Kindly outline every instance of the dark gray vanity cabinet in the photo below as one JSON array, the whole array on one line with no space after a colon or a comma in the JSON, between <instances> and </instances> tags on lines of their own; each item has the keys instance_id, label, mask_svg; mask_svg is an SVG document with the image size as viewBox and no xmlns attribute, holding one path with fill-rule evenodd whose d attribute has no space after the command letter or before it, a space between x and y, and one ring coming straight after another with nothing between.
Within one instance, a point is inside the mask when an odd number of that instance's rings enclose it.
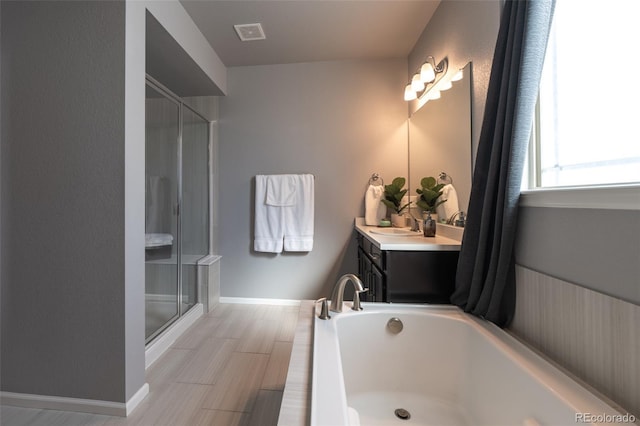
<instances>
[{"instance_id":1,"label":"dark gray vanity cabinet","mask_svg":"<svg viewBox=\"0 0 640 426\"><path fill-rule=\"evenodd\" d=\"M381 250L367 238L356 232L356 236L358 243L358 274L363 283L369 290L366 296L365 301L400 303L449 303L449 299L454 289L458 255L459 251L411 251Z\"/></svg>"},{"instance_id":2,"label":"dark gray vanity cabinet","mask_svg":"<svg viewBox=\"0 0 640 426\"><path fill-rule=\"evenodd\" d=\"M386 301L386 283L384 274L381 266L382 254L379 250L373 251L369 249L365 250L361 244L359 244L358 251L358 277L362 280L364 287L369 289L367 293L362 294L364 301Z\"/></svg>"}]
</instances>

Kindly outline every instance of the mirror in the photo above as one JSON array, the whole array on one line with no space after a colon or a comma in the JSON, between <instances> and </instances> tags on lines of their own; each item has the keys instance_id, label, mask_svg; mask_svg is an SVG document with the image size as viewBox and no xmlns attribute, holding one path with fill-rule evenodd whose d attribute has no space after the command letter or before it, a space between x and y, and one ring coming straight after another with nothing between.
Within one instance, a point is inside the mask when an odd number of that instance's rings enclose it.
<instances>
[{"instance_id":1,"label":"mirror","mask_svg":"<svg viewBox=\"0 0 640 426\"><path fill-rule=\"evenodd\" d=\"M441 172L445 172L450 178L458 196L459 210L467 212L471 187L472 175L471 105L471 61L462 70L462 80L453 81L450 89L441 92L441 98L428 101L412 114L409 120L409 180L408 187L412 202L411 214L417 218L421 218L421 210L414 205L417 198L416 189L420 187L420 182L423 177L432 176L437 179Z\"/></svg>"}]
</instances>

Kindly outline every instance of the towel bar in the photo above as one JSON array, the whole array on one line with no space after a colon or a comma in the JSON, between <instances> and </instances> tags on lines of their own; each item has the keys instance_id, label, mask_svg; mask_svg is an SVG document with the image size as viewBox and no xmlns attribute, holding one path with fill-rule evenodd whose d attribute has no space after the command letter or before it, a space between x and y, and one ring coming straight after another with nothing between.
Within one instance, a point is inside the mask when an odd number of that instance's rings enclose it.
<instances>
[{"instance_id":1,"label":"towel bar","mask_svg":"<svg viewBox=\"0 0 640 426\"><path fill-rule=\"evenodd\" d=\"M380 177L378 173L373 173L368 181L369 185L378 185L383 186L384 184L384 180ZM379 183L377 182L380 181Z\"/></svg>"},{"instance_id":2,"label":"towel bar","mask_svg":"<svg viewBox=\"0 0 640 426\"><path fill-rule=\"evenodd\" d=\"M451 176L446 173L447 172L442 171L439 175L438 179L438 183L449 184L453 184L453 180Z\"/></svg>"}]
</instances>

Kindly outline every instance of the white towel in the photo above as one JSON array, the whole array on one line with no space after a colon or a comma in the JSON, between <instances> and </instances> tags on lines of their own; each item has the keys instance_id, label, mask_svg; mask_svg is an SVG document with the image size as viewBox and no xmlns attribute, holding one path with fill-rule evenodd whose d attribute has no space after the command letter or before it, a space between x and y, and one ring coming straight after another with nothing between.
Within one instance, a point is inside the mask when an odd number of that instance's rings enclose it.
<instances>
[{"instance_id":1,"label":"white towel","mask_svg":"<svg viewBox=\"0 0 640 426\"><path fill-rule=\"evenodd\" d=\"M266 201L268 176L262 175L256 175L256 181L255 204L254 250L262 252L267 252L278 253L282 252L283 246L283 221L281 217L281 207L267 206Z\"/></svg>"},{"instance_id":2,"label":"white towel","mask_svg":"<svg viewBox=\"0 0 640 426\"><path fill-rule=\"evenodd\" d=\"M384 194L384 187L381 185L369 185L365 195L365 224L371 226L379 225L380 220L384 218L386 214L386 206L380 201Z\"/></svg>"},{"instance_id":3,"label":"white towel","mask_svg":"<svg viewBox=\"0 0 640 426\"><path fill-rule=\"evenodd\" d=\"M266 197L265 204L272 206L293 206L296 202L295 196L296 194L296 188L297 180L295 175L268 175L266 183Z\"/></svg>"},{"instance_id":4,"label":"white towel","mask_svg":"<svg viewBox=\"0 0 640 426\"><path fill-rule=\"evenodd\" d=\"M283 207L284 213L284 247L285 251L306 252L312 251L314 235L314 176L310 174L304 174L302 175L295 175L297 181L295 195L295 204L291 207Z\"/></svg>"},{"instance_id":5,"label":"white towel","mask_svg":"<svg viewBox=\"0 0 640 426\"><path fill-rule=\"evenodd\" d=\"M255 224L254 251L280 253L284 250L291 251L311 251L313 247L314 221L314 176L309 174L302 175L256 175ZM281 187L276 184L272 186L274 193L269 203L281 203L277 205L267 204L270 178L275 184L279 178L290 183L292 191L281 191ZM284 198L279 196L284 194Z\"/></svg>"},{"instance_id":6,"label":"white towel","mask_svg":"<svg viewBox=\"0 0 640 426\"><path fill-rule=\"evenodd\" d=\"M146 233L145 236L145 248L149 248L165 246L173 244L173 237L171 234L155 233Z\"/></svg>"},{"instance_id":7,"label":"white towel","mask_svg":"<svg viewBox=\"0 0 640 426\"><path fill-rule=\"evenodd\" d=\"M436 208L436 212L440 221L446 221L459 211L459 207L457 193L455 189L452 184L447 184L442 188L442 192L441 199L448 200Z\"/></svg>"}]
</instances>

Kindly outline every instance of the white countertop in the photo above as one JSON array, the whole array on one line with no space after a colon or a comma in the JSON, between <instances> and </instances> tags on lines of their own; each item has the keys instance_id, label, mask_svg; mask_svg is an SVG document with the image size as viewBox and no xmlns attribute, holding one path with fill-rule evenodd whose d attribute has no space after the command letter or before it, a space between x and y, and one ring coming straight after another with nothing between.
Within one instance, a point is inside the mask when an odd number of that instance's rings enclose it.
<instances>
[{"instance_id":1,"label":"white countertop","mask_svg":"<svg viewBox=\"0 0 640 426\"><path fill-rule=\"evenodd\" d=\"M463 228L456 229L450 226L437 224L436 237L424 237L421 232L408 236L393 236L377 234L370 231L380 229L378 226L368 226L364 224L364 218L356 218L355 223L355 229L377 247L382 250L409 251L460 251Z\"/></svg>"}]
</instances>

